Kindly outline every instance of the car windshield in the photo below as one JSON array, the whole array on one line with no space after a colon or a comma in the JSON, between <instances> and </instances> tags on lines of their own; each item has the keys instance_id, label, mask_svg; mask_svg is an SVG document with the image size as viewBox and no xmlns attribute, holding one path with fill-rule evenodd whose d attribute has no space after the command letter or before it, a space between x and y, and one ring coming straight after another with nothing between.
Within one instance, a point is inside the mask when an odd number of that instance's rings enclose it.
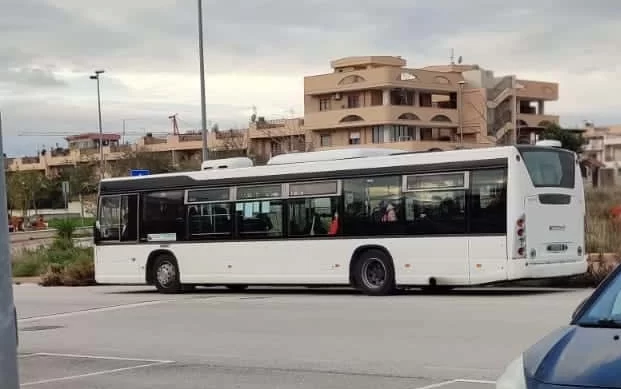
<instances>
[{"instance_id":1,"label":"car windshield","mask_svg":"<svg viewBox=\"0 0 621 389\"><path fill-rule=\"evenodd\" d=\"M611 326L621 326L621 272L617 271L613 279L606 283L602 291L595 300L591 301L580 317L576 319L576 324L581 325L595 325L604 327Z\"/></svg>"}]
</instances>

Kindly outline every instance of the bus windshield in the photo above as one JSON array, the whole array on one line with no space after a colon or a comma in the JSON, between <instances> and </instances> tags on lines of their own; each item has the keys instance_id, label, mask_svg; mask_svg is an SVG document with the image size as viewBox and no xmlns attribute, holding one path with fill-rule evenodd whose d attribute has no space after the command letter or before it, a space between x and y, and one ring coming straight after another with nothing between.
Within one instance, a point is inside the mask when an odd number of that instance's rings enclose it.
<instances>
[{"instance_id":1,"label":"bus windshield","mask_svg":"<svg viewBox=\"0 0 621 389\"><path fill-rule=\"evenodd\" d=\"M525 162L530 177L535 187L548 187L567 188L572 189L575 185L575 161L572 153L563 150L545 149L533 147L521 149L520 152Z\"/></svg>"}]
</instances>

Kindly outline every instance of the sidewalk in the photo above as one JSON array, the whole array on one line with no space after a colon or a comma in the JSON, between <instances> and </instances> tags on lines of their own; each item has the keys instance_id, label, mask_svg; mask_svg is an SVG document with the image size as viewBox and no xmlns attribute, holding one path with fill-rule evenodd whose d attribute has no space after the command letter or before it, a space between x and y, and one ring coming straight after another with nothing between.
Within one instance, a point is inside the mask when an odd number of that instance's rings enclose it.
<instances>
[{"instance_id":1,"label":"sidewalk","mask_svg":"<svg viewBox=\"0 0 621 389\"><path fill-rule=\"evenodd\" d=\"M40 277L36 276L38 277L13 277L13 284L19 285L22 284L39 284L41 280Z\"/></svg>"}]
</instances>

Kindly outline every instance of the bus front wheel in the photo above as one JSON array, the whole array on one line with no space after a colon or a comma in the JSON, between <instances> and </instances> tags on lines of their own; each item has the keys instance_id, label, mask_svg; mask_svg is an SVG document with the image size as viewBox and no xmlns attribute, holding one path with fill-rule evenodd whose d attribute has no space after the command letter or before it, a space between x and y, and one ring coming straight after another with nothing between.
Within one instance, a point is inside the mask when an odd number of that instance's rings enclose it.
<instances>
[{"instance_id":1,"label":"bus front wheel","mask_svg":"<svg viewBox=\"0 0 621 389\"><path fill-rule=\"evenodd\" d=\"M156 258L153 268L153 279L157 290L161 293L179 293L183 291L183 287L180 282L179 269L176 259L172 255L162 254Z\"/></svg>"},{"instance_id":2,"label":"bus front wheel","mask_svg":"<svg viewBox=\"0 0 621 389\"><path fill-rule=\"evenodd\" d=\"M394 292L395 288L395 273L391 258L383 250L371 249L363 252L355 262L353 270L353 279L356 287L365 294L372 295L386 295Z\"/></svg>"}]
</instances>

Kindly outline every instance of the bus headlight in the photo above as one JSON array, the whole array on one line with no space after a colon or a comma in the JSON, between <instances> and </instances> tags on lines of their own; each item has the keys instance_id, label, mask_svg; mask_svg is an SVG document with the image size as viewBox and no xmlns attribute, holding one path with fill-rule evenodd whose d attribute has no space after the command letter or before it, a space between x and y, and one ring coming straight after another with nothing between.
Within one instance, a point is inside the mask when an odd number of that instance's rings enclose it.
<instances>
[{"instance_id":1,"label":"bus headlight","mask_svg":"<svg viewBox=\"0 0 621 389\"><path fill-rule=\"evenodd\" d=\"M523 361L523 356L521 355L508 365L504 372L496 382L496 389L527 389L525 373Z\"/></svg>"}]
</instances>

